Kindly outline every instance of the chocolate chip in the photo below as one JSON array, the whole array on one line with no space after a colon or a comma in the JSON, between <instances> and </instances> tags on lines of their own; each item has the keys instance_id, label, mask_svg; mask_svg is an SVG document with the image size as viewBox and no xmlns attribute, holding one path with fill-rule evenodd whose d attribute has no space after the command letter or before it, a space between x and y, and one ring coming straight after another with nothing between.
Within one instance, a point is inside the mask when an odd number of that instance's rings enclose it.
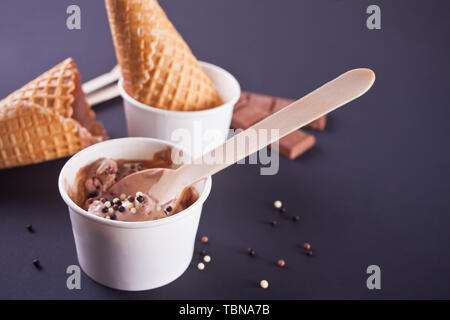
<instances>
[{"instance_id":1,"label":"chocolate chip","mask_svg":"<svg viewBox=\"0 0 450 320\"><path fill-rule=\"evenodd\" d=\"M103 207L102 210L103 213L107 213L109 209L107 207Z\"/></svg>"},{"instance_id":2,"label":"chocolate chip","mask_svg":"<svg viewBox=\"0 0 450 320\"><path fill-rule=\"evenodd\" d=\"M128 199L129 202L134 202L135 198L133 196L129 196Z\"/></svg>"},{"instance_id":3,"label":"chocolate chip","mask_svg":"<svg viewBox=\"0 0 450 320\"><path fill-rule=\"evenodd\" d=\"M125 207L123 206L119 206L118 209L119 212L124 212L125 211Z\"/></svg>"},{"instance_id":4,"label":"chocolate chip","mask_svg":"<svg viewBox=\"0 0 450 320\"><path fill-rule=\"evenodd\" d=\"M88 194L88 198L94 198L98 196L99 194L100 193L96 190Z\"/></svg>"},{"instance_id":5,"label":"chocolate chip","mask_svg":"<svg viewBox=\"0 0 450 320\"><path fill-rule=\"evenodd\" d=\"M135 199L139 202L142 203L144 201L144 197L141 195L140 195Z\"/></svg>"},{"instance_id":6,"label":"chocolate chip","mask_svg":"<svg viewBox=\"0 0 450 320\"><path fill-rule=\"evenodd\" d=\"M113 209L117 211L119 209L119 205L115 204L113 207Z\"/></svg>"},{"instance_id":7,"label":"chocolate chip","mask_svg":"<svg viewBox=\"0 0 450 320\"><path fill-rule=\"evenodd\" d=\"M206 256L207 253L206 250L201 250L200 253L202 256Z\"/></svg>"},{"instance_id":8,"label":"chocolate chip","mask_svg":"<svg viewBox=\"0 0 450 320\"><path fill-rule=\"evenodd\" d=\"M110 219L112 220L116 220L117 218L117 217L114 213L110 215Z\"/></svg>"},{"instance_id":9,"label":"chocolate chip","mask_svg":"<svg viewBox=\"0 0 450 320\"><path fill-rule=\"evenodd\" d=\"M169 212L169 214L172 210L172 208L173 207L170 206L166 207L165 211Z\"/></svg>"},{"instance_id":10,"label":"chocolate chip","mask_svg":"<svg viewBox=\"0 0 450 320\"><path fill-rule=\"evenodd\" d=\"M119 200L117 200L114 202L114 204L119 206L123 203Z\"/></svg>"},{"instance_id":11,"label":"chocolate chip","mask_svg":"<svg viewBox=\"0 0 450 320\"><path fill-rule=\"evenodd\" d=\"M30 224L29 223L26 227L26 228L30 233L34 233L35 231L32 225Z\"/></svg>"},{"instance_id":12,"label":"chocolate chip","mask_svg":"<svg viewBox=\"0 0 450 320\"><path fill-rule=\"evenodd\" d=\"M40 270L42 269L42 265L41 265L39 260L38 259L34 259L36 260L33 260L33 264L36 268Z\"/></svg>"}]
</instances>

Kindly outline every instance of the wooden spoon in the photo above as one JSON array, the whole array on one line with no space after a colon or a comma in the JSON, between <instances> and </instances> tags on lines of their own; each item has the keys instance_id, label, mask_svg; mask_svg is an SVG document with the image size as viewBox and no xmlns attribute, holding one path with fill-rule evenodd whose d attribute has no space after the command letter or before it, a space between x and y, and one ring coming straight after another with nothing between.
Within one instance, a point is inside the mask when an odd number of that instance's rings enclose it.
<instances>
[{"instance_id":1,"label":"wooden spoon","mask_svg":"<svg viewBox=\"0 0 450 320\"><path fill-rule=\"evenodd\" d=\"M115 194L134 194L138 192L147 193L161 204L165 204L180 198L184 188L218 172L253 153L267 146L281 138L362 95L369 90L375 80L375 73L369 69L355 69L345 73L283 109L259 122L228 140L223 144L202 156L204 160L218 154L225 154L225 150L235 150L232 159L226 159L219 164L215 163L209 164L204 161L196 161L183 165L175 170L171 169L148 169L130 175L122 179L112 186L110 190ZM236 142L244 140L239 136L247 134L250 129L257 132L265 128L269 133L271 129L279 129L279 137L273 137L270 133L267 140L262 143L250 143L235 149Z\"/></svg>"}]
</instances>

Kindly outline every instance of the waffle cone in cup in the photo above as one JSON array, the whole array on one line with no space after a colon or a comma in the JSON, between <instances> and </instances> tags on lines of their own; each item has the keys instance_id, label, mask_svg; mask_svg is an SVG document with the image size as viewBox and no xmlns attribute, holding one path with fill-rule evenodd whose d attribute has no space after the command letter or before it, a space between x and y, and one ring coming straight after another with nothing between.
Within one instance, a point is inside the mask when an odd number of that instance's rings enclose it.
<instances>
[{"instance_id":1,"label":"waffle cone in cup","mask_svg":"<svg viewBox=\"0 0 450 320\"><path fill-rule=\"evenodd\" d=\"M122 71L124 89L135 99L147 105L161 109L181 111L193 111L213 108L223 103L221 96L214 88L212 82L204 72L188 46L167 17L165 13L156 0L105 0L109 20L117 57Z\"/></svg>"},{"instance_id":2,"label":"waffle cone in cup","mask_svg":"<svg viewBox=\"0 0 450 320\"><path fill-rule=\"evenodd\" d=\"M81 79L73 60L69 58L43 74L20 89L16 91L0 102L0 169L31 164L63 157L71 155L92 144L106 139L106 133L101 123L94 121L95 115L87 103L81 87Z\"/></svg>"}]
</instances>

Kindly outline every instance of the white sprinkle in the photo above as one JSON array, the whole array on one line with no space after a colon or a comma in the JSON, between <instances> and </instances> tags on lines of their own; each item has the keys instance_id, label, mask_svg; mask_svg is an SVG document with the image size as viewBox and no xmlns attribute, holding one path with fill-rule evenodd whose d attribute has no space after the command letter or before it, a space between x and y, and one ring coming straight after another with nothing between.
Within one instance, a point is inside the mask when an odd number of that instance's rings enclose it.
<instances>
[{"instance_id":1,"label":"white sprinkle","mask_svg":"<svg viewBox=\"0 0 450 320\"><path fill-rule=\"evenodd\" d=\"M106 207L109 208L110 208L112 204L111 203L110 201L106 201L105 204Z\"/></svg>"},{"instance_id":2,"label":"white sprinkle","mask_svg":"<svg viewBox=\"0 0 450 320\"><path fill-rule=\"evenodd\" d=\"M274 207L277 209L280 209L282 206L282 202L278 200L277 199L274 203Z\"/></svg>"},{"instance_id":3,"label":"white sprinkle","mask_svg":"<svg viewBox=\"0 0 450 320\"><path fill-rule=\"evenodd\" d=\"M110 218L110 216L104 216L106 217L104 218L109 220Z\"/></svg>"},{"instance_id":4,"label":"white sprinkle","mask_svg":"<svg viewBox=\"0 0 450 320\"><path fill-rule=\"evenodd\" d=\"M134 207L130 209L130 211L132 214L136 214L137 211L136 208L135 209Z\"/></svg>"},{"instance_id":5,"label":"white sprinkle","mask_svg":"<svg viewBox=\"0 0 450 320\"><path fill-rule=\"evenodd\" d=\"M266 289L268 288L269 284L267 280L261 280L260 284L261 288Z\"/></svg>"},{"instance_id":6,"label":"white sprinkle","mask_svg":"<svg viewBox=\"0 0 450 320\"><path fill-rule=\"evenodd\" d=\"M203 260L205 260L203 261L207 263L211 262L211 257L209 255L205 255L207 256L204 256Z\"/></svg>"},{"instance_id":7,"label":"white sprinkle","mask_svg":"<svg viewBox=\"0 0 450 320\"><path fill-rule=\"evenodd\" d=\"M136 195L136 197L143 196L143 193L141 192L137 192Z\"/></svg>"},{"instance_id":8,"label":"white sprinkle","mask_svg":"<svg viewBox=\"0 0 450 320\"><path fill-rule=\"evenodd\" d=\"M197 268L200 270L204 270L205 269L205 265L201 262L199 264L198 262Z\"/></svg>"},{"instance_id":9,"label":"white sprinkle","mask_svg":"<svg viewBox=\"0 0 450 320\"><path fill-rule=\"evenodd\" d=\"M109 213L112 214L114 213L114 210L111 206L108 210Z\"/></svg>"},{"instance_id":10,"label":"white sprinkle","mask_svg":"<svg viewBox=\"0 0 450 320\"><path fill-rule=\"evenodd\" d=\"M126 194L122 193L120 196L120 200L122 201L126 200L127 197Z\"/></svg>"},{"instance_id":11,"label":"white sprinkle","mask_svg":"<svg viewBox=\"0 0 450 320\"><path fill-rule=\"evenodd\" d=\"M128 202L128 204L126 206L130 209L134 207L134 204L132 202Z\"/></svg>"}]
</instances>

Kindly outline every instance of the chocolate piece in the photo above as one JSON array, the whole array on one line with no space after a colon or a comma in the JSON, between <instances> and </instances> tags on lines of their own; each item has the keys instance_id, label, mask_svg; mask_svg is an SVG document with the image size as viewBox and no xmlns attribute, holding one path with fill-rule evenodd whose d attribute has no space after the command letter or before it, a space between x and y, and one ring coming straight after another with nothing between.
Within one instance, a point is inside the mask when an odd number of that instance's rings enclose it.
<instances>
[{"instance_id":1,"label":"chocolate piece","mask_svg":"<svg viewBox=\"0 0 450 320\"><path fill-rule=\"evenodd\" d=\"M88 194L88 198L94 198L98 196L99 194L100 193L96 190Z\"/></svg>"},{"instance_id":2,"label":"chocolate piece","mask_svg":"<svg viewBox=\"0 0 450 320\"><path fill-rule=\"evenodd\" d=\"M290 159L294 159L302 154L311 148L315 145L315 137L300 130L298 130L284 137L279 141L278 150L280 154L289 158Z\"/></svg>"},{"instance_id":3,"label":"chocolate piece","mask_svg":"<svg viewBox=\"0 0 450 320\"><path fill-rule=\"evenodd\" d=\"M232 127L236 129L242 129L244 130L256 123L265 118L271 114L274 102L274 98L269 96L251 93L247 102L246 105L240 108L234 112L231 124Z\"/></svg>"},{"instance_id":4,"label":"chocolate piece","mask_svg":"<svg viewBox=\"0 0 450 320\"><path fill-rule=\"evenodd\" d=\"M34 229L32 225L30 224L29 223L26 227L27 229L30 233L34 233Z\"/></svg>"},{"instance_id":5,"label":"chocolate piece","mask_svg":"<svg viewBox=\"0 0 450 320\"><path fill-rule=\"evenodd\" d=\"M120 207L119 205L118 211L120 212L124 212L125 211L125 207L121 205Z\"/></svg>"},{"instance_id":6,"label":"chocolate piece","mask_svg":"<svg viewBox=\"0 0 450 320\"><path fill-rule=\"evenodd\" d=\"M250 248L248 248L248 253L250 256L254 256L256 253L254 249Z\"/></svg>"}]
</instances>

